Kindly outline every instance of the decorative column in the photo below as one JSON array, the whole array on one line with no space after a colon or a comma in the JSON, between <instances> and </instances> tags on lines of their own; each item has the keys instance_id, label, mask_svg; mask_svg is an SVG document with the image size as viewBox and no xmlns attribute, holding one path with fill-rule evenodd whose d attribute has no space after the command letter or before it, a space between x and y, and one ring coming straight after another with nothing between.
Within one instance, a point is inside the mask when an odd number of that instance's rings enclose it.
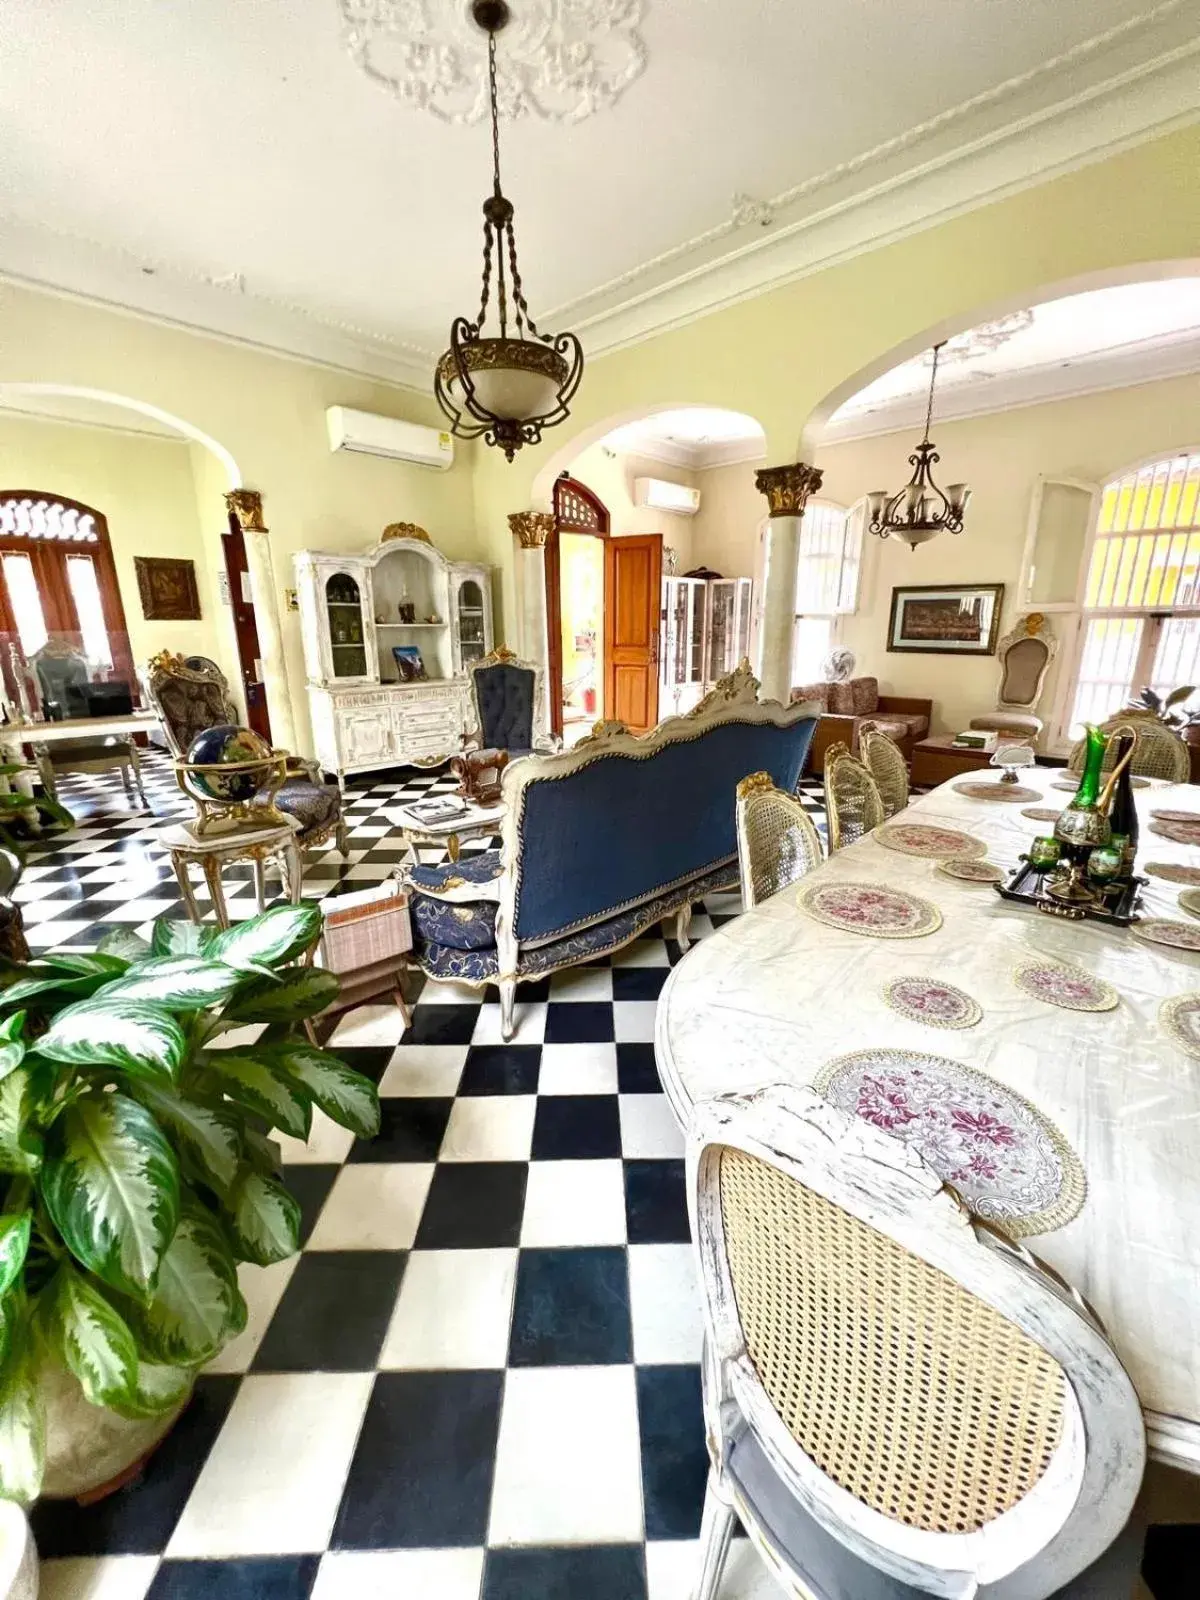
<instances>
[{"instance_id":1,"label":"decorative column","mask_svg":"<svg viewBox=\"0 0 1200 1600\"><path fill-rule=\"evenodd\" d=\"M800 523L809 496L821 487L822 471L803 462L758 469L755 480L757 489L767 497L769 513L765 555L760 638L760 675L763 697L787 703L790 690L791 661Z\"/></svg>"},{"instance_id":2,"label":"decorative column","mask_svg":"<svg viewBox=\"0 0 1200 1600\"><path fill-rule=\"evenodd\" d=\"M262 496L258 491L241 488L226 493L225 498L228 511L237 522L243 535L251 584L263 677L274 745L296 754L297 742L283 646L277 594L274 580L268 530L263 521Z\"/></svg>"},{"instance_id":3,"label":"decorative column","mask_svg":"<svg viewBox=\"0 0 1200 1600\"><path fill-rule=\"evenodd\" d=\"M542 667L544 674L549 672L549 648L546 595L545 545L554 527L554 517L551 513L524 511L510 514L508 519L510 527L519 544L519 589L521 612L520 644L522 657Z\"/></svg>"}]
</instances>

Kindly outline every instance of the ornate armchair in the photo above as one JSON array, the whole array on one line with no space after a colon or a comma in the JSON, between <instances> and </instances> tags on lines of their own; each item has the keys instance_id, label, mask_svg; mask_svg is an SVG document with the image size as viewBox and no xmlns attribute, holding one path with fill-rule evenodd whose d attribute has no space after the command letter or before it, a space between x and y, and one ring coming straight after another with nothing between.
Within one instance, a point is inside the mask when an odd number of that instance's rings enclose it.
<instances>
[{"instance_id":1,"label":"ornate armchair","mask_svg":"<svg viewBox=\"0 0 1200 1600\"><path fill-rule=\"evenodd\" d=\"M209 727L239 722L239 712L231 697L226 680L215 664L203 657L184 657L163 651L150 660L145 675L147 694L163 725L172 756L183 761L194 738ZM287 778L273 798L276 808L301 822L298 843L303 850L336 836L337 848L346 855L348 839L338 787L323 782L316 765L289 755Z\"/></svg>"},{"instance_id":2,"label":"ornate armchair","mask_svg":"<svg viewBox=\"0 0 1200 1600\"><path fill-rule=\"evenodd\" d=\"M503 646L471 665L469 672L475 729L464 736L464 753L451 761L451 769L460 780L464 794L481 800L498 791L500 774L509 759L536 752L552 753L561 747L561 740L546 731L546 709L543 672L539 666L521 660Z\"/></svg>"},{"instance_id":3,"label":"ornate armchair","mask_svg":"<svg viewBox=\"0 0 1200 1600\"><path fill-rule=\"evenodd\" d=\"M777 789L769 773L761 770L740 781L736 790L735 821L743 906L748 909L800 879L823 860L822 844L816 829L798 797Z\"/></svg>"},{"instance_id":4,"label":"ornate armchair","mask_svg":"<svg viewBox=\"0 0 1200 1600\"><path fill-rule=\"evenodd\" d=\"M1058 644L1043 614L1034 612L1021 619L1010 633L999 641L997 652L1001 668L1001 677L995 710L970 720L970 728L983 731L994 731L1019 739L1035 740L1042 733L1043 721L1035 713L1049 667L1057 652Z\"/></svg>"},{"instance_id":5,"label":"ornate armchair","mask_svg":"<svg viewBox=\"0 0 1200 1600\"><path fill-rule=\"evenodd\" d=\"M119 769L126 793L131 800L135 790L143 810L151 810L143 787L138 750L132 738L113 735L57 741L52 744L39 744L31 728L28 741L31 745L42 786L50 799L57 800L57 776L70 773L95 773ZM64 641L52 639L28 657L46 721L66 721L88 714L86 689L92 679L85 655Z\"/></svg>"}]
</instances>

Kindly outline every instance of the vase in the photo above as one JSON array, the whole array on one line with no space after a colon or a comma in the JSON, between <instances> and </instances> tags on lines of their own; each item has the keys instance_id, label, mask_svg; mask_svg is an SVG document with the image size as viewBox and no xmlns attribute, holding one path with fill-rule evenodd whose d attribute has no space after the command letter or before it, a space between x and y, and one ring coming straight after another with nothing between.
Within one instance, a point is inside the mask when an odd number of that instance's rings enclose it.
<instances>
[{"instance_id":1,"label":"vase","mask_svg":"<svg viewBox=\"0 0 1200 1600\"><path fill-rule=\"evenodd\" d=\"M109 1485L116 1489L160 1442L187 1404L187 1398L165 1415L143 1419L129 1419L87 1401L77 1380L63 1367L48 1362L38 1369L38 1382L46 1412L46 1456L42 1492L48 1498L73 1498L93 1494Z\"/></svg>"}]
</instances>

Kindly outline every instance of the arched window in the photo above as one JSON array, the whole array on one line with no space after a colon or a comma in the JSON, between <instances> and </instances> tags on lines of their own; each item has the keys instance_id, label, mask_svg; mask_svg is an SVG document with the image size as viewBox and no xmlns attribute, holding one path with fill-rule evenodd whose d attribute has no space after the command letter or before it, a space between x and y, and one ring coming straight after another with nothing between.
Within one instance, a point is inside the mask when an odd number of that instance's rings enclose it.
<instances>
[{"instance_id":1,"label":"arched window","mask_svg":"<svg viewBox=\"0 0 1200 1600\"><path fill-rule=\"evenodd\" d=\"M601 537L608 535L610 527L608 510L598 496L584 484L563 472L555 482L553 492L553 505L557 531L591 534Z\"/></svg>"},{"instance_id":2,"label":"arched window","mask_svg":"<svg viewBox=\"0 0 1200 1600\"><path fill-rule=\"evenodd\" d=\"M1148 686L1163 694L1183 683L1196 683L1200 674L1200 452L1185 452L1137 468L1106 484L1101 496L1082 593L1083 630L1069 732L1076 737L1084 722L1098 722L1120 709L1138 689Z\"/></svg>"}]
</instances>

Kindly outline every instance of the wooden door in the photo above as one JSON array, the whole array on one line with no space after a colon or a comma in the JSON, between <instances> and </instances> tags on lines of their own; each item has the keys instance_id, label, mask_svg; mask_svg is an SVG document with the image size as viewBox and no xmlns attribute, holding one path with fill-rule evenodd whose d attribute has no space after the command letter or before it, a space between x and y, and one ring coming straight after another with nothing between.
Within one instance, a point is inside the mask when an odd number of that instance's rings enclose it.
<instances>
[{"instance_id":1,"label":"wooden door","mask_svg":"<svg viewBox=\"0 0 1200 1600\"><path fill-rule=\"evenodd\" d=\"M235 516L230 514L228 532L222 535L227 576L234 619L240 667L249 726L270 744L271 734L265 688L261 673L260 645L257 630L250 577L243 533Z\"/></svg>"},{"instance_id":2,"label":"wooden door","mask_svg":"<svg viewBox=\"0 0 1200 1600\"><path fill-rule=\"evenodd\" d=\"M658 660L661 595L662 535L615 537L605 543L604 650L605 718L620 720L635 732L648 731L658 720Z\"/></svg>"}]
</instances>

